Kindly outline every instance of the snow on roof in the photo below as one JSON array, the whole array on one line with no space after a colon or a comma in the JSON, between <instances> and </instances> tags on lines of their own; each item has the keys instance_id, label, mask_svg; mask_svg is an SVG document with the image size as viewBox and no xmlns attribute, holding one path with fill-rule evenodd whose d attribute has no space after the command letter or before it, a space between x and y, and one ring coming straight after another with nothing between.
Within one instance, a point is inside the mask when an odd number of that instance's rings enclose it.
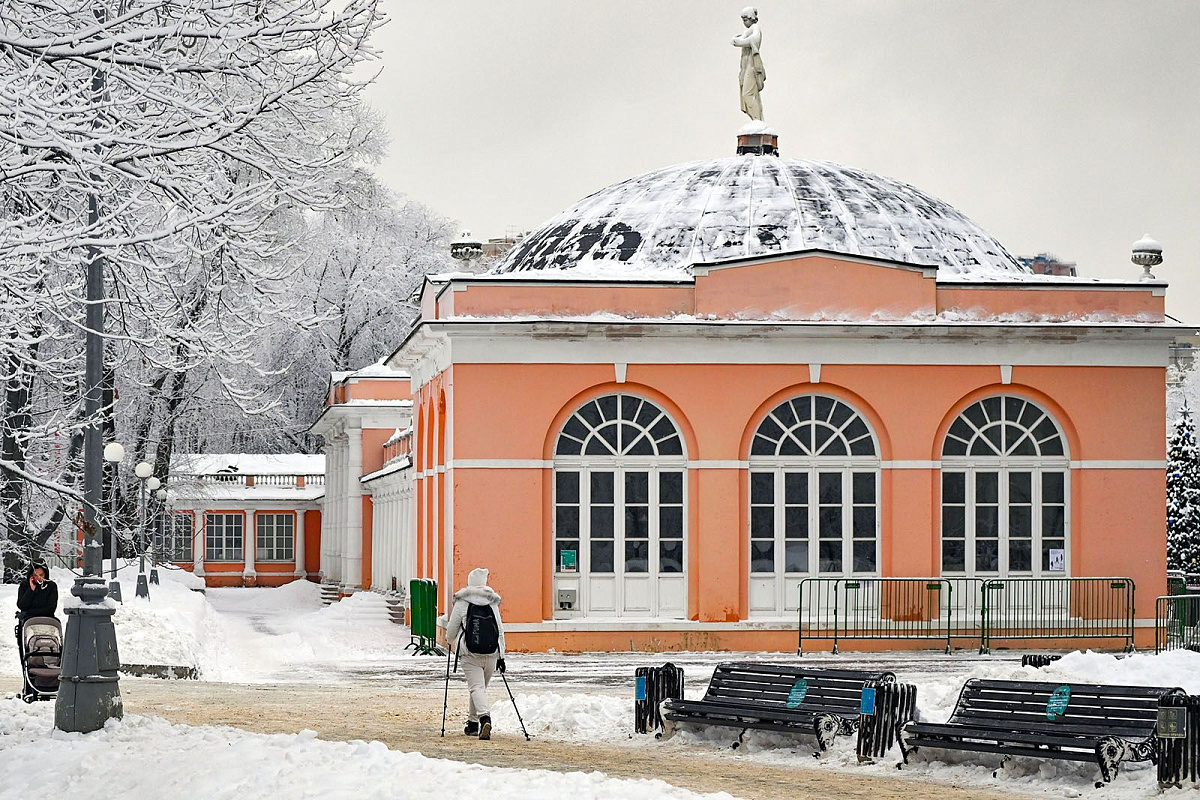
<instances>
[{"instance_id":1,"label":"snow on roof","mask_svg":"<svg viewBox=\"0 0 1200 800\"><path fill-rule=\"evenodd\" d=\"M1010 279L1029 272L997 241L955 208L906 184L868 172L831 163L769 156L744 155L672 166L635 177L596 192L572 206L523 239L492 271L497 274L555 270L570 274L598 260L620 264L627 276L652 271L686 274L691 265L784 252L816 249L938 268L941 275L982 276L995 273Z\"/></svg>"},{"instance_id":2,"label":"snow on roof","mask_svg":"<svg viewBox=\"0 0 1200 800\"><path fill-rule=\"evenodd\" d=\"M364 398L352 398L343 403L336 404L339 406L368 406L391 407L412 407L412 400L406 400L370 399Z\"/></svg>"},{"instance_id":3,"label":"snow on roof","mask_svg":"<svg viewBox=\"0 0 1200 800\"><path fill-rule=\"evenodd\" d=\"M324 496L326 487L322 484L308 485L301 487L290 485L257 484L253 486L247 486L241 483L196 479L179 481L168 485L168 502L179 507L207 503L210 509L213 502L225 502L236 501L245 502L282 501L293 502L314 501Z\"/></svg>"},{"instance_id":4,"label":"snow on roof","mask_svg":"<svg viewBox=\"0 0 1200 800\"><path fill-rule=\"evenodd\" d=\"M339 371L331 373L331 383L336 384L351 378L393 378L406 379L411 377L409 373L403 369L391 367L384 363L376 363L360 369L351 371Z\"/></svg>"},{"instance_id":5,"label":"snow on roof","mask_svg":"<svg viewBox=\"0 0 1200 800\"><path fill-rule=\"evenodd\" d=\"M408 456L404 456L395 459L376 471L363 475L360 479L360 483L366 483L379 478L407 469L412 466L412 459Z\"/></svg>"},{"instance_id":6,"label":"snow on roof","mask_svg":"<svg viewBox=\"0 0 1200 800\"><path fill-rule=\"evenodd\" d=\"M402 429L397 428L391 436L384 442L383 446L386 447L404 439L412 435L413 431L412 426Z\"/></svg>"},{"instance_id":7,"label":"snow on roof","mask_svg":"<svg viewBox=\"0 0 1200 800\"><path fill-rule=\"evenodd\" d=\"M325 474L325 456L321 454L175 454L171 460L171 474L208 475L226 473L261 475L304 475Z\"/></svg>"},{"instance_id":8,"label":"snow on roof","mask_svg":"<svg viewBox=\"0 0 1200 800\"><path fill-rule=\"evenodd\" d=\"M569 282L650 283L694 283L694 276L686 269L666 268L656 265L644 265L640 269L632 270L630 263L614 259L598 258L584 261L570 268L551 268L503 273L464 274L452 276L449 280L490 282L521 281Z\"/></svg>"},{"instance_id":9,"label":"snow on roof","mask_svg":"<svg viewBox=\"0 0 1200 800\"><path fill-rule=\"evenodd\" d=\"M937 326L946 327L1034 325L1097 325L1156 327L1184 327L1163 319L1160 315L1139 313L1125 315L1108 312L1094 312L1075 315L1063 315L1026 312L994 312L979 308L958 308L889 317L885 309L868 316L836 309L809 313L801 320L778 311L760 315L749 312L744 316L727 317L682 314L660 317L626 316L610 311L556 316L549 314L518 314L487 316L466 315L439 318L432 323L604 323L629 324L746 326L751 325L836 327L841 326Z\"/></svg>"}]
</instances>

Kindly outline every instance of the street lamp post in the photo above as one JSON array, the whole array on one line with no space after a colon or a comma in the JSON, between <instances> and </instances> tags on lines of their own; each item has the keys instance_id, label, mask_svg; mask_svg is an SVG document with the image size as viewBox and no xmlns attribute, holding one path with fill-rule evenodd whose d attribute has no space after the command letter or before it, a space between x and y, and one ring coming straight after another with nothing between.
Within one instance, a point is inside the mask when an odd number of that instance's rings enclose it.
<instances>
[{"instance_id":1,"label":"street lamp post","mask_svg":"<svg viewBox=\"0 0 1200 800\"><path fill-rule=\"evenodd\" d=\"M153 468L152 464L142 461L135 468L135 473L139 480L139 529L138 533L139 571L136 588L136 596L140 598L149 598L148 582L145 570L145 535L148 480L158 480L152 476Z\"/></svg>"},{"instance_id":2,"label":"street lamp post","mask_svg":"<svg viewBox=\"0 0 1200 800\"><path fill-rule=\"evenodd\" d=\"M64 632L59 689L55 707L55 727L61 731L86 733L101 729L109 719L122 717L123 709L119 686L120 663L113 617L115 609L106 602L108 591L102 576L102 549L98 519L103 504L102 489L103 463L101 417L104 363L104 253L92 244L86 248L85 363L83 409L88 425L84 431L82 519L83 535L83 575L77 578L71 592L80 602L63 608L68 621ZM89 191L87 214L89 225L101 231L101 211L97 194ZM104 72L98 69L93 72L91 89L95 97L103 96L105 91Z\"/></svg>"},{"instance_id":3,"label":"street lamp post","mask_svg":"<svg viewBox=\"0 0 1200 800\"><path fill-rule=\"evenodd\" d=\"M156 546L152 538L150 583L159 585L159 577L157 567L157 563L160 558L159 550L164 546L166 539L167 525L172 523L166 511L165 504L167 493L165 488L156 488L153 495L158 502L158 513L163 524L162 533ZM149 479L156 487L161 485L157 478Z\"/></svg>"},{"instance_id":4,"label":"street lamp post","mask_svg":"<svg viewBox=\"0 0 1200 800\"><path fill-rule=\"evenodd\" d=\"M103 453L104 461L111 464L113 479L110 486L109 517L110 567L109 597L118 602L122 602L120 585L117 576L118 543L116 528L117 500L119 480L119 466L125 456L124 447L116 441L106 444Z\"/></svg>"}]
</instances>

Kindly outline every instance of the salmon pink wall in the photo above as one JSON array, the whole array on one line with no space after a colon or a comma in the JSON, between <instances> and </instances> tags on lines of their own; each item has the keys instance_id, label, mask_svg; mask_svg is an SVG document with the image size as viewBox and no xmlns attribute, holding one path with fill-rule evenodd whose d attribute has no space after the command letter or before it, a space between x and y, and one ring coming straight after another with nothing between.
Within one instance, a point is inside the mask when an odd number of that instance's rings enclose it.
<instances>
[{"instance_id":1,"label":"salmon pink wall","mask_svg":"<svg viewBox=\"0 0 1200 800\"><path fill-rule=\"evenodd\" d=\"M358 379L350 378L345 385L346 393L342 401L357 399L380 400L406 400L411 398L411 384L408 378L368 378Z\"/></svg>"},{"instance_id":2,"label":"salmon pink wall","mask_svg":"<svg viewBox=\"0 0 1200 800\"><path fill-rule=\"evenodd\" d=\"M305 569L308 574L313 575L318 574L321 570L320 556L321 552L321 511L315 510L309 510L304 512L305 548Z\"/></svg>"},{"instance_id":3,"label":"salmon pink wall","mask_svg":"<svg viewBox=\"0 0 1200 800\"><path fill-rule=\"evenodd\" d=\"M823 256L806 256L713 269L695 280L695 314L742 318L760 318L777 314L784 318L799 319L846 314L866 318L903 318L918 312L931 313L935 307L935 281L918 270L865 263Z\"/></svg>"},{"instance_id":4,"label":"salmon pink wall","mask_svg":"<svg viewBox=\"0 0 1200 800\"><path fill-rule=\"evenodd\" d=\"M362 474L366 475L383 467L384 460L383 444L394 434L395 429L376 429L362 428ZM363 476L359 475L356 479Z\"/></svg>"},{"instance_id":5,"label":"salmon pink wall","mask_svg":"<svg viewBox=\"0 0 1200 800\"><path fill-rule=\"evenodd\" d=\"M693 313L693 290L691 285L660 285L638 286L604 284L564 286L549 282L533 285L517 285L482 281L469 284L465 291L447 292L454 295L453 313L458 316L509 316L521 314L588 315L601 309L608 313L631 316L658 317ZM444 316L447 310L443 305L441 310Z\"/></svg>"},{"instance_id":6,"label":"salmon pink wall","mask_svg":"<svg viewBox=\"0 0 1200 800\"><path fill-rule=\"evenodd\" d=\"M1031 282L1018 288L978 286L942 286L937 289L937 311L952 310L977 311L981 314L1029 313L1071 318L1090 313L1109 313L1117 315L1146 315L1149 321L1162 321L1165 307L1165 294L1161 292L1156 296L1151 288L1132 287L1115 290L1051 287Z\"/></svg>"},{"instance_id":7,"label":"salmon pink wall","mask_svg":"<svg viewBox=\"0 0 1200 800\"><path fill-rule=\"evenodd\" d=\"M455 528L453 554L454 587L464 586L467 573L478 566L490 569L489 582L504 599L504 619L514 621L535 621L544 618L543 600L551 595L540 565L548 562L543 553L545 540L541 533L543 521L543 470L455 469L453 473Z\"/></svg>"},{"instance_id":8,"label":"salmon pink wall","mask_svg":"<svg viewBox=\"0 0 1200 800\"><path fill-rule=\"evenodd\" d=\"M661 402L680 424L691 460L745 460L754 426L779 400L811 391L841 397L866 416L875 428L884 461L927 462L939 458L941 436L955 414L976 398L992 394L1017 394L1040 403L1054 414L1066 434L1073 460L1165 459L1164 368L1013 367L1011 384L1001 384L999 366L824 365L820 384L810 384L807 365L628 365L626 384L614 384L612 365L514 364L461 364L454 366L453 434L455 459L547 459L561 421L588 398L611 391L633 392ZM539 579L507 586L506 606L515 621L533 621L551 615L549 469L474 469L454 468L454 573L457 581L474 565L495 563L503 574ZM746 490L743 470L718 467L691 471L689 546L689 616L706 622L746 617ZM1159 470L1092 470L1075 470L1071 541L1076 576L1114 570L1122 560L1099 561L1094 554L1139 548L1164 530L1163 476ZM931 575L938 570L938 472L924 467L882 470L881 568L890 575ZM1143 552L1147 566L1139 575L1139 614L1145 616L1166 561L1158 547Z\"/></svg>"}]
</instances>

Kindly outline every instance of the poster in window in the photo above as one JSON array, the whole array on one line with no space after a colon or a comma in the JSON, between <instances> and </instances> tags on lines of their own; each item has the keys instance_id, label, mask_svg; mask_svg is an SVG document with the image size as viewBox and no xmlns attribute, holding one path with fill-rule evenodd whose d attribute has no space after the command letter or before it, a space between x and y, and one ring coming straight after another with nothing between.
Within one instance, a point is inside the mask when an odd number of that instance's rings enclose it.
<instances>
[{"instance_id":1,"label":"poster in window","mask_svg":"<svg viewBox=\"0 0 1200 800\"><path fill-rule=\"evenodd\" d=\"M1049 549L1049 571L1054 572L1065 572L1065 549Z\"/></svg>"},{"instance_id":2,"label":"poster in window","mask_svg":"<svg viewBox=\"0 0 1200 800\"><path fill-rule=\"evenodd\" d=\"M577 551L565 549L560 551L560 567L559 571L563 573L572 573L577 572Z\"/></svg>"}]
</instances>

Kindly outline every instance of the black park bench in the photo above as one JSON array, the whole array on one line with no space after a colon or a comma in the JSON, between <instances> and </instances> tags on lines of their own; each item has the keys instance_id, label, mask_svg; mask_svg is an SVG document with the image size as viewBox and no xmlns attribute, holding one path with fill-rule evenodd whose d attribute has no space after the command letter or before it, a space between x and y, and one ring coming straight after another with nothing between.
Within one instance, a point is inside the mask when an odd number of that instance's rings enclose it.
<instances>
[{"instance_id":1,"label":"black park bench","mask_svg":"<svg viewBox=\"0 0 1200 800\"><path fill-rule=\"evenodd\" d=\"M920 747L1003 754L1005 760L1013 756L1096 762L1102 775L1100 786L1114 779L1122 761L1157 761L1156 729L1159 698L1183 692L1179 688L1095 685L973 679L964 684L950 719L945 723L910 722L902 728L901 749L906 763L911 752Z\"/></svg>"},{"instance_id":2,"label":"black park bench","mask_svg":"<svg viewBox=\"0 0 1200 800\"><path fill-rule=\"evenodd\" d=\"M896 685L894 673L836 669L820 669L778 664L743 662L728 662L717 665L703 700L670 699L663 702L664 739L673 735L680 724L727 727L738 730L736 748L748 729L816 735L819 753L827 750L838 735L848 735L859 731L860 715L864 710L863 690ZM886 730L889 740L881 748L886 751L900 726L878 725L881 736ZM908 698L909 712L905 719L911 718L911 707L915 700L915 691Z\"/></svg>"}]
</instances>

